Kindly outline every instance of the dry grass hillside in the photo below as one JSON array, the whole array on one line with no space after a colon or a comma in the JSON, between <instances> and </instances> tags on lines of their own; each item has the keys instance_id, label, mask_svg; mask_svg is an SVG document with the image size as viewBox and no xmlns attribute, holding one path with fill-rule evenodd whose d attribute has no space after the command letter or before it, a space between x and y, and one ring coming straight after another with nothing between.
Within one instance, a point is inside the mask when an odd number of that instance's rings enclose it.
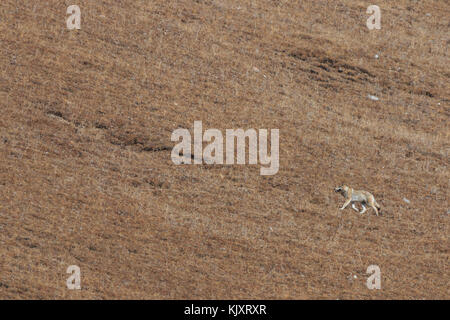
<instances>
[{"instance_id":1,"label":"dry grass hillside","mask_svg":"<svg viewBox=\"0 0 450 320\"><path fill-rule=\"evenodd\" d=\"M450 5L448 1L378 1L196 0L161 0L37 1L2 0L0 6L0 293L1 299L339 299L450 299L449 160L449 47ZM204 129L280 129L280 170L275 176L260 176L260 165L173 165L171 133L178 127L192 129L195 120L202 120ZM378 218L371 209L361 216L351 209L338 210L345 200L332 189L342 183L372 192L384 210ZM81 267L81 290L66 289L66 268L72 264ZM366 8L373 3L381 7L381 30L368 30ZM74 4L81 7L81 30L66 29L67 7ZM381 290L368 290L366 268L373 263L381 268Z\"/></svg>"}]
</instances>

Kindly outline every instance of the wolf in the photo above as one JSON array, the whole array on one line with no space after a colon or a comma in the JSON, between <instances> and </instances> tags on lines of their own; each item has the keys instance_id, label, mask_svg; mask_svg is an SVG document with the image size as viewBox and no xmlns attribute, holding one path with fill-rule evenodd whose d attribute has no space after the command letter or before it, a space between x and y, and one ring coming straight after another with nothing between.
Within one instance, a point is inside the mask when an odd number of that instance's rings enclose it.
<instances>
[{"instance_id":1,"label":"wolf","mask_svg":"<svg viewBox=\"0 0 450 320\"><path fill-rule=\"evenodd\" d=\"M367 191L361 190L355 190L347 186L343 185L335 188L335 192L340 193L346 200L340 210L344 210L351 202L353 209L361 214L363 214L367 209L365 205L368 205L375 210L378 217L380 210L381 212L381 207L376 201L373 195ZM361 211L358 210L354 204L359 203L362 205L363 210Z\"/></svg>"}]
</instances>

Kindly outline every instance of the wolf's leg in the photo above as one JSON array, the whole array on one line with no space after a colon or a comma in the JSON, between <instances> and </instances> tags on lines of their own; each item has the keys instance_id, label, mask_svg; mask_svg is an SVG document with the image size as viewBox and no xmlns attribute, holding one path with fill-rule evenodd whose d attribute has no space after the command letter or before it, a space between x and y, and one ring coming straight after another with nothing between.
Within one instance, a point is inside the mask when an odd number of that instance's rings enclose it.
<instances>
[{"instance_id":1,"label":"wolf's leg","mask_svg":"<svg viewBox=\"0 0 450 320\"><path fill-rule=\"evenodd\" d=\"M359 213L363 214L367 209L364 205L363 203L362 206L363 210Z\"/></svg>"},{"instance_id":2,"label":"wolf's leg","mask_svg":"<svg viewBox=\"0 0 450 320\"><path fill-rule=\"evenodd\" d=\"M378 215L378 211L375 205L375 200L373 196L372 197L370 200L369 205L375 210L377 217Z\"/></svg>"},{"instance_id":3,"label":"wolf's leg","mask_svg":"<svg viewBox=\"0 0 450 320\"><path fill-rule=\"evenodd\" d=\"M344 210L348 205L351 201L351 199L350 199L348 200L344 203L344 204L340 209L340 210Z\"/></svg>"},{"instance_id":4,"label":"wolf's leg","mask_svg":"<svg viewBox=\"0 0 450 320\"><path fill-rule=\"evenodd\" d=\"M378 212L377 208L373 205L372 204L372 208L375 210L377 217L379 215Z\"/></svg>"},{"instance_id":5,"label":"wolf's leg","mask_svg":"<svg viewBox=\"0 0 450 320\"><path fill-rule=\"evenodd\" d=\"M352 208L359 213L360 211L356 208L355 203L352 203Z\"/></svg>"}]
</instances>

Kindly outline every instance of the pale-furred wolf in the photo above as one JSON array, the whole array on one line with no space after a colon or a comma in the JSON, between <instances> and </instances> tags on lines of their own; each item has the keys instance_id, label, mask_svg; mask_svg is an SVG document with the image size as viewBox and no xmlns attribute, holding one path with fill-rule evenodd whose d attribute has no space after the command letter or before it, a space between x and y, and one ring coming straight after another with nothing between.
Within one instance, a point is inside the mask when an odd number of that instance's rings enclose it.
<instances>
[{"instance_id":1,"label":"pale-furred wolf","mask_svg":"<svg viewBox=\"0 0 450 320\"><path fill-rule=\"evenodd\" d=\"M339 187L335 188L335 192L340 193L346 200L340 210L343 210L351 203L354 210L362 214L368 209L364 205L368 205L374 209L378 217L379 210L381 210L380 205L376 201L373 195L367 191L359 190L355 190L344 185ZM363 209L361 212L356 208L355 203L361 203Z\"/></svg>"}]
</instances>

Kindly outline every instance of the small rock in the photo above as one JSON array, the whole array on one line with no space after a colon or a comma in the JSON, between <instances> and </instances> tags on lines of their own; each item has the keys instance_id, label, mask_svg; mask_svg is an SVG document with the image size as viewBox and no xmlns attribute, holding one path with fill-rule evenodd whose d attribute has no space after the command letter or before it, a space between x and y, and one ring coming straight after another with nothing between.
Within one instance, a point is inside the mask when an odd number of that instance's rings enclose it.
<instances>
[{"instance_id":1,"label":"small rock","mask_svg":"<svg viewBox=\"0 0 450 320\"><path fill-rule=\"evenodd\" d=\"M378 101L379 99L377 96L371 95L369 93L368 98L374 101Z\"/></svg>"},{"instance_id":2,"label":"small rock","mask_svg":"<svg viewBox=\"0 0 450 320\"><path fill-rule=\"evenodd\" d=\"M375 54L374 58L377 59L379 58L379 55L377 54Z\"/></svg>"},{"instance_id":3,"label":"small rock","mask_svg":"<svg viewBox=\"0 0 450 320\"><path fill-rule=\"evenodd\" d=\"M410 204L410 200L406 198L403 198L403 201L408 204Z\"/></svg>"},{"instance_id":4,"label":"small rock","mask_svg":"<svg viewBox=\"0 0 450 320\"><path fill-rule=\"evenodd\" d=\"M260 71L257 67L253 67L253 71L256 72L260 72Z\"/></svg>"}]
</instances>

